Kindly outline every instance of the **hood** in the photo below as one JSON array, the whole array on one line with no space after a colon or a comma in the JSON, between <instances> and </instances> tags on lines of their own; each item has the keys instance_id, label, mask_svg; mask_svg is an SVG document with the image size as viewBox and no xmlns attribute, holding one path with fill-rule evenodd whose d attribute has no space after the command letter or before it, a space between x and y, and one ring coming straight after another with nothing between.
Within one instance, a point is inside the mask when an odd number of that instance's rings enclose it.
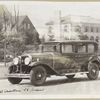
<instances>
[{"instance_id":1,"label":"hood","mask_svg":"<svg viewBox=\"0 0 100 100\"><path fill-rule=\"evenodd\" d=\"M38 61L39 60L40 61L48 59L53 59L51 58L59 54L52 52L42 52L44 53L40 52L42 53L24 53L26 54L22 55L22 59L23 58L30 56L31 56L32 60L34 61Z\"/></svg>"}]
</instances>

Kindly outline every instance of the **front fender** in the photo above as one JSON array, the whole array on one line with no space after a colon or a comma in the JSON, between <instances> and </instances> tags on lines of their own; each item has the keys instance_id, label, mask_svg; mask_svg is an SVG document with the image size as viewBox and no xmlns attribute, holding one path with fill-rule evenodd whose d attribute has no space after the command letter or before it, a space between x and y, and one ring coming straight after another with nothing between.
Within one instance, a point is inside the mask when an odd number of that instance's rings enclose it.
<instances>
[{"instance_id":1,"label":"front fender","mask_svg":"<svg viewBox=\"0 0 100 100\"><path fill-rule=\"evenodd\" d=\"M100 63L100 56L96 57L98 58L98 62Z\"/></svg>"},{"instance_id":2,"label":"front fender","mask_svg":"<svg viewBox=\"0 0 100 100\"><path fill-rule=\"evenodd\" d=\"M31 67L36 66L42 64L42 62L32 62L28 65Z\"/></svg>"},{"instance_id":3,"label":"front fender","mask_svg":"<svg viewBox=\"0 0 100 100\"><path fill-rule=\"evenodd\" d=\"M41 62L33 62L28 65L32 68L31 69L34 67L42 65L46 70L48 74L54 75L54 74L58 75L59 73L54 70L53 68L48 65Z\"/></svg>"}]
</instances>

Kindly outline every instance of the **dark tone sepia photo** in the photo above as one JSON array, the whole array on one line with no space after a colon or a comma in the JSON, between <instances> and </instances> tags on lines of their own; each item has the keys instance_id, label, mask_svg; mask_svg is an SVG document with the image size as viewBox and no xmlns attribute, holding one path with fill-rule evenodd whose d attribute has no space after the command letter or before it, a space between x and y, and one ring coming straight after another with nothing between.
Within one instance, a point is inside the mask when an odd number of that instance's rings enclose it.
<instances>
[{"instance_id":1,"label":"dark tone sepia photo","mask_svg":"<svg viewBox=\"0 0 100 100\"><path fill-rule=\"evenodd\" d=\"M49 2L45 1L41 2L33 1L18 1L14 2L12 1L6 2L0 1L0 96L13 95L11 96L18 95L24 95L23 97L32 95L32 97L37 96L38 99L40 94L42 98L43 97L48 97L46 98L52 97L63 98L84 97L82 98L89 97L99 97L100 91L100 76L99 72L100 68L100 2Z\"/></svg>"}]
</instances>

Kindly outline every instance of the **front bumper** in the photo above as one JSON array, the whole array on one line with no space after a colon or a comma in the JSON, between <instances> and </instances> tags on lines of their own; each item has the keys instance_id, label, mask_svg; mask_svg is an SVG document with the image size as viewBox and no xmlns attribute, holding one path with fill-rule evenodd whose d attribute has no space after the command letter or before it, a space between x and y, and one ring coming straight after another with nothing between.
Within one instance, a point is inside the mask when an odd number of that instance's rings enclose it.
<instances>
[{"instance_id":1,"label":"front bumper","mask_svg":"<svg viewBox=\"0 0 100 100\"><path fill-rule=\"evenodd\" d=\"M6 77L9 78L18 78L29 79L30 78L30 74L20 74L22 73L18 74L19 73L15 74L6 74Z\"/></svg>"}]
</instances>

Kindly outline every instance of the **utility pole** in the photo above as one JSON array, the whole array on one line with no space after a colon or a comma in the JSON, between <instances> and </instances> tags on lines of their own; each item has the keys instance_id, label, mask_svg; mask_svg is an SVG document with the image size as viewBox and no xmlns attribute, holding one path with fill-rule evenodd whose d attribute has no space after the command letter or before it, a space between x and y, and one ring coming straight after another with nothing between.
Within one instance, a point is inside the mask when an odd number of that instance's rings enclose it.
<instances>
[{"instance_id":1,"label":"utility pole","mask_svg":"<svg viewBox=\"0 0 100 100\"><path fill-rule=\"evenodd\" d=\"M61 11L59 11L59 28L60 36L60 40L64 39L63 38L62 36L62 32L61 21Z\"/></svg>"},{"instance_id":2,"label":"utility pole","mask_svg":"<svg viewBox=\"0 0 100 100\"><path fill-rule=\"evenodd\" d=\"M7 41L5 36L4 45L4 64L6 68L6 48L7 50L6 46L7 42L6 44ZM4 31L6 35L7 26L5 25L7 25L6 21L6 17L4 9L3 8L4 13L3 11L3 18L5 27L4 30Z\"/></svg>"},{"instance_id":3,"label":"utility pole","mask_svg":"<svg viewBox=\"0 0 100 100\"><path fill-rule=\"evenodd\" d=\"M6 48L7 50L6 46L6 42L7 42L5 38L4 45L4 64L6 68Z\"/></svg>"}]
</instances>

